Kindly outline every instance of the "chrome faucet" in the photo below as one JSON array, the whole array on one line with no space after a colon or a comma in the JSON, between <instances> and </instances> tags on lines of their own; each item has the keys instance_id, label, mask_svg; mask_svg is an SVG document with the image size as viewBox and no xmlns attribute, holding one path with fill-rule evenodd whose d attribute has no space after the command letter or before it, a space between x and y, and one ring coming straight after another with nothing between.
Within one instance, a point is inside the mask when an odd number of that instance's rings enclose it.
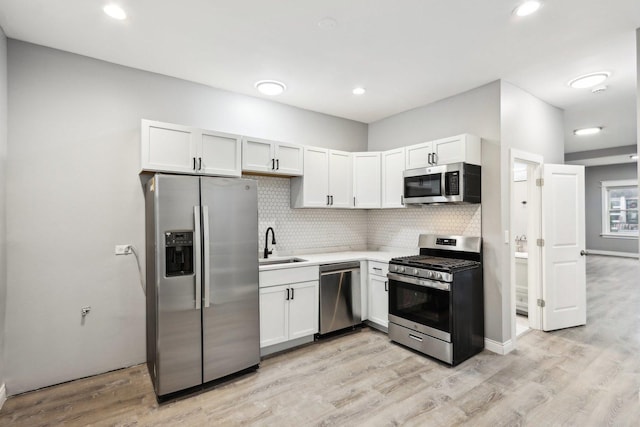
<instances>
[{"instance_id":1,"label":"chrome faucet","mask_svg":"<svg viewBox=\"0 0 640 427\"><path fill-rule=\"evenodd\" d=\"M268 227L266 231L265 238L264 258L267 259L269 254L272 254L273 250L269 251L268 248L268 236L270 230L272 233L272 245L275 245L276 243L275 237L275 233L272 227Z\"/></svg>"}]
</instances>

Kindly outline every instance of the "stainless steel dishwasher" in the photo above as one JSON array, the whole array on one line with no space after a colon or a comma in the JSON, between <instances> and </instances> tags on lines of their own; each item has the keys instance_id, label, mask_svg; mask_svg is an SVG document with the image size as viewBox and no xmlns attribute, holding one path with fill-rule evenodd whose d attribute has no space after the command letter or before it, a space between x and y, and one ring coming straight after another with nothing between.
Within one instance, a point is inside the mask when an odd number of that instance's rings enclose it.
<instances>
[{"instance_id":1,"label":"stainless steel dishwasher","mask_svg":"<svg viewBox=\"0 0 640 427\"><path fill-rule=\"evenodd\" d=\"M348 262L320 265L320 291L319 299L320 303L319 318L320 327L319 336L338 330L355 326L362 322L361 299L360 262Z\"/></svg>"}]
</instances>

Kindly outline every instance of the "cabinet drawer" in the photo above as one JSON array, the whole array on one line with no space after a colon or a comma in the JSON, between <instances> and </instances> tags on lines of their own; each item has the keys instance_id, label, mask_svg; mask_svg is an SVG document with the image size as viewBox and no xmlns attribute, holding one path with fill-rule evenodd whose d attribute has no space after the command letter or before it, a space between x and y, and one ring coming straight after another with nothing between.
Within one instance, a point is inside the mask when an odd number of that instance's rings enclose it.
<instances>
[{"instance_id":1,"label":"cabinet drawer","mask_svg":"<svg viewBox=\"0 0 640 427\"><path fill-rule=\"evenodd\" d=\"M386 276L388 272L388 263L384 263L375 261L369 261L368 266L368 270L369 274L372 274L382 276Z\"/></svg>"},{"instance_id":2,"label":"cabinet drawer","mask_svg":"<svg viewBox=\"0 0 640 427\"><path fill-rule=\"evenodd\" d=\"M275 286L279 285L318 280L319 278L319 266L306 266L304 267L291 267L274 270L262 271L259 272L259 287L264 287Z\"/></svg>"}]
</instances>

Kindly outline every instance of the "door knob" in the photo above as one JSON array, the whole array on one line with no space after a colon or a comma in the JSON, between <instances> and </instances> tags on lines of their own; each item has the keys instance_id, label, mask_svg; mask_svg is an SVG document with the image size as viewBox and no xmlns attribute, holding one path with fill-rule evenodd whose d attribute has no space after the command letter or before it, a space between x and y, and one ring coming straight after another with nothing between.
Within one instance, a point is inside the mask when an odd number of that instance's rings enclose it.
<instances>
[{"instance_id":1,"label":"door knob","mask_svg":"<svg viewBox=\"0 0 640 427\"><path fill-rule=\"evenodd\" d=\"M581 256L585 256L589 254L584 250L581 250L580 253Z\"/></svg>"}]
</instances>

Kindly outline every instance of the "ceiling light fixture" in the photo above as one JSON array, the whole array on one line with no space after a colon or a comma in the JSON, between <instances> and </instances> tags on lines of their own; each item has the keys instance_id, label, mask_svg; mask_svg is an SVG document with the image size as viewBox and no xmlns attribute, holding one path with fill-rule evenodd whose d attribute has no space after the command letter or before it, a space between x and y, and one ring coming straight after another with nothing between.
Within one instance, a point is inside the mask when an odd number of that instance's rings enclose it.
<instances>
[{"instance_id":1,"label":"ceiling light fixture","mask_svg":"<svg viewBox=\"0 0 640 427\"><path fill-rule=\"evenodd\" d=\"M123 20L127 18L127 16L124 10L119 6L115 4L109 4L105 6L104 5L103 11L109 16L115 19L119 20Z\"/></svg>"},{"instance_id":2,"label":"ceiling light fixture","mask_svg":"<svg viewBox=\"0 0 640 427\"><path fill-rule=\"evenodd\" d=\"M362 87L357 87L353 89L352 93L355 95L363 95L366 91L366 89Z\"/></svg>"},{"instance_id":3,"label":"ceiling light fixture","mask_svg":"<svg viewBox=\"0 0 640 427\"><path fill-rule=\"evenodd\" d=\"M275 96L283 93L286 89L286 85L281 82L273 80L262 80L255 83L255 87L263 94L271 96Z\"/></svg>"},{"instance_id":4,"label":"ceiling light fixture","mask_svg":"<svg viewBox=\"0 0 640 427\"><path fill-rule=\"evenodd\" d=\"M568 84L570 87L578 89L589 88L598 85L606 80L610 76L610 72L597 72L580 76L569 81Z\"/></svg>"},{"instance_id":5,"label":"ceiling light fixture","mask_svg":"<svg viewBox=\"0 0 640 427\"><path fill-rule=\"evenodd\" d=\"M590 135L596 134L602 131L603 127L590 127L592 128L588 128L578 129L574 130L574 134L577 136L581 136Z\"/></svg>"},{"instance_id":6,"label":"ceiling light fixture","mask_svg":"<svg viewBox=\"0 0 640 427\"><path fill-rule=\"evenodd\" d=\"M516 16L523 17L530 15L534 13L541 7L542 3L536 0L530 0L526 1L517 7L513 12Z\"/></svg>"}]
</instances>

